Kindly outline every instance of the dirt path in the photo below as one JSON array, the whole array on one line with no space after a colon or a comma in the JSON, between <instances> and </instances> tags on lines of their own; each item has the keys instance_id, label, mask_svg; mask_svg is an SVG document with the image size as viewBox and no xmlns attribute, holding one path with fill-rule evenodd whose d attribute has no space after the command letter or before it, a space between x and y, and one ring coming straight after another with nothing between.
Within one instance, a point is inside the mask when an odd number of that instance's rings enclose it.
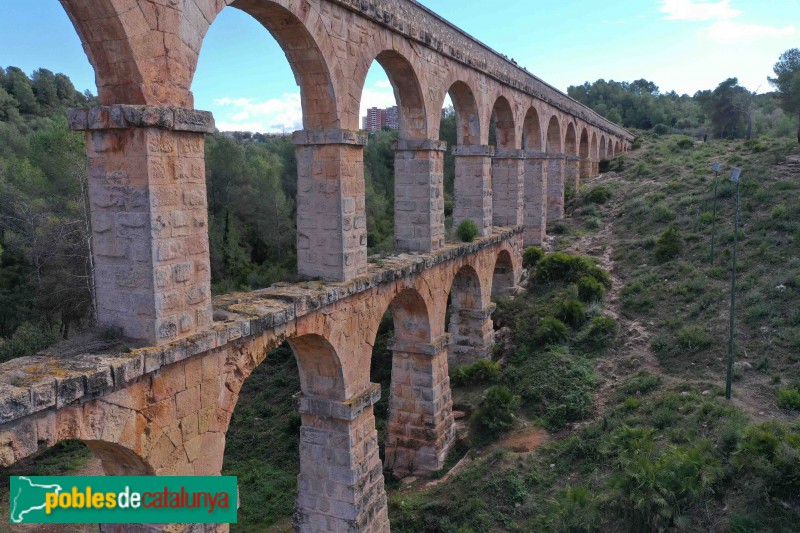
<instances>
[{"instance_id":1,"label":"dirt path","mask_svg":"<svg viewBox=\"0 0 800 533\"><path fill-rule=\"evenodd\" d=\"M610 273L612 284L605 297L604 312L617 320L620 328L617 344L608 354L597 361L596 368L598 383L594 398L595 412L599 414L603 412L617 385L627 377L641 370L664 376L664 371L650 346L651 336L646 325L637 320L626 317L621 311L621 295L624 285L616 271L613 259L614 251L614 227L612 221L621 206L622 200L612 199L610 204L611 210L605 218L605 225L600 231L581 236L566 249L572 253L590 256L598 260L601 267ZM604 185L623 182L617 174L612 172L603 175L591 181L591 185Z\"/></svg>"}]
</instances>

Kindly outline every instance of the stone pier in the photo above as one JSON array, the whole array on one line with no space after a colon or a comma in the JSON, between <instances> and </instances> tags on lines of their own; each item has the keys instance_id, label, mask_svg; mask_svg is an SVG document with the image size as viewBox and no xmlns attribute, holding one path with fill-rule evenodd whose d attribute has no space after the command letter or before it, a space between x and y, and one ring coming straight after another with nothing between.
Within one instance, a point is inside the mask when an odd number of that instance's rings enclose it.
<instances>
[{"instance_id":1,"label":"stone pier","mask_svg":"<svg viewBox=\"0 0 800 533\"><path fill-rule=\"evenodd\" d=\"M562 220L564 216L565 192L565 162L566 156L563 154L548 154L547 177L547 222Z\"/></svg>"},{"instance_id":2,"label":"stone pier","mask_svg":"<svg viewBox=\"0 0 800 533\"><path fill-rule=\"evenodd\" d=\"M524 246L534 245L539 246L545 241L547 218L547 174L548 162L547 155L537 151L525 151L525 168L524 227Z\"/></svg>"},{"instance_id":3,"label":"stone pier","mask_svg":"<svg viewBox=\"0 0 800 533\"><path fill-rule=\"evenodd\" d=\"M366 135L346 130L332 129L328 130L302 130L293 134L293 141L297 148L298 191L297 200L297 240L298 272L301 276L329 281L345 281L367 273L367 239L363 153L363 147L366 143Z\"/></svg>"},{"instance_id":4,"label":"stone pier","mask_svg":"<svg viewBox=\"0 0 800 533\"><path fill-rule=\"evenodd\" d=\"M443 156L447 146L443 141L413 140L400 140L395 143L395 206L394 210L395 228L395 242L398 251L411 252L431 252L439 249L444 245L445 229L443 174Z\"/></svg>"},{"instance_id":5,"label":"stone pier","mask_svg":"<svg viewBox=\"0 0 800 533\"><path fill-rule=\"evenodd\" d=\"M386 441L385 468L399 478L408 475L428 475L443 468L449 450L454 442L455 434L448 369L448 351L449 335L443 335L433 343L429 344L412 341L396 341L390 348L393 353L389 420Z\"/></svg>"},{"instance_id":6,"label":"stone pier","mask_svg":"<svg viewBox=\"0 0 800 533\"><path fill-rule=\"evenodd\" d=\"M389 532L387 505L381 461L378 453L377 434L374 423L373 405L380 399L380 386L372 383L367 390L344 402L305 396L301 398L300 461L301 469L298 478L298 494L295 515L295 531L313 533L326 531Z\"/></svg>"},{"instance_id":7,"label":"stone pier","mask_svg":"<svg viewBox=\"0 0 800 533\"><path fill-rule=\"evenodd\" d=\"M214 120L209 112L148 106L113 105L70 111L69 122L72 129L86 132L95 275L97 314L101 326L115 329L125 336L152 344L168 343L208 329L212 323L204 148L204 134L214 131Z\"/></svg>"},{"instance_id":8,"label":"stone pier","mask_svg":"<svg viewBox=\"0 0 800 533\"><path fill-rule=\"evenodd\" d=\"M492 159L494 155L494 147L483 145L462 145L453 147L452 152L455 158L455 204L453 218L453 227L457 229L463 220L471 219L476 223L480 236L491 236L493 218L492 209Z\"/></svg>"},{"instance_id":9,"label":"stone pier","mask_svg":"<svg viewBox=\"0 0 800 533\"><path fill-rule=\"evenodd\" d=\"M505 227L518 226L523 224L524 189L524 152L520 150L500 150L492 160L492 209L494 225Z\"/></svg>"},{"instance_id":10,"label":"stone pier","mask_svg":"<svg viewBox=\"0 0 800 533\"><path fill-rule=\"evenodd\" d=\"M455 366L473 363L478 360L491 358L494 346L494 330L491 316L497 306L493 302L480 309L469 308L454 308L451 315L449 331L453 337L449 351L450 365Z\"/></svg>"}]
</instances>

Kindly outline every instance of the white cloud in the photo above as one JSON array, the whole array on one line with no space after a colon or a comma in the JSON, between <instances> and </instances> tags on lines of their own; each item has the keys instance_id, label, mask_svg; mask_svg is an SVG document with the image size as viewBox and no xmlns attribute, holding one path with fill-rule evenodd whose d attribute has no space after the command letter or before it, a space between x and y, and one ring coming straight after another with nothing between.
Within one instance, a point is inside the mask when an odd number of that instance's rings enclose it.
<instances>
[{"instance_id":1,"label":"white cloud","mask_svg":"<svg viewBox=\"0 0 800 533\"><path fill-rule=\"evenodd\" d=\"M387 79L388 80L378 81L373 85L377 88L390 89L392 88L390 81Z\"/></svg>"},{"instance_id":2,"label":"white cloud","mask_svg":"<svg viewBox=\"0 0 800 533\"><path fill-rule=\"evenodd\" d=\"M780 28L766 25L740 23L728 20L716 22L706 29L705 32L708 38L713 41L723 43L738 43L776 37L784 37L794 35L798 30L792 25Z\"/></svg>"},{"instance_id":3,"label":"white cloud","mask_svg":"<svg viewBox=\"0 0 800 533\"><path fill-rule=\"evenodd\" d=\"M702 21L726 19L730 19L741 15L743 11L730 7L731 0L720 0L715 2L711 2L702 0L662 0L661 13L665 14L664 20Z\"/></svg>"},{"instance_id":4,"label":"white cloud","mask_svg":"<svg viewBox=\"0 0 800 533\"><path fill-rule=\"evenodd\" d=\"M282 97L261 101L250 98L223 98L215 100L214 104L227 110L222 113L217 113L217 128L222 131L249 131L266 133L289 132L302 129L302 109L300 95L296 93L285 93Z\"/></svg>"}]
</instances>

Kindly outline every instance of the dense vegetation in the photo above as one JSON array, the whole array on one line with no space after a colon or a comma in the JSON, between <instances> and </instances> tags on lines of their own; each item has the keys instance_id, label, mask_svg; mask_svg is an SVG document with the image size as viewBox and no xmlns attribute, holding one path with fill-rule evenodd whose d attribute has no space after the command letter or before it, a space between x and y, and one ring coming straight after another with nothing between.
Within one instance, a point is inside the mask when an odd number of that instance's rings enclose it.
<instances>
[{"instance_id":1,"label":"dense vegetation","mask_svg":"<svg viewBox=\"0 0 800 533\"><path fill-rule=\"evenodd\" d=\"M737 78L730 78L720 83L715 89L698 91L693 95L679 95L675 91L661 92L656 84L645 79L628 82L599 80L568 88L568 94L610 120L629 128L653 130L657 133L681 133L697 137L736 138L751 138L765 135L776 138L791 136L795 130L800 143L800 115L800 49L791 49L783 53L774 67L775 77L768 80L777 91L759 94L740 85Z\"/></svg>"},{"instance_id":2,"label":"dense vegetation","mask_svg":"<svg viewBox=\"0 0 800 533\"><path fill-rule=\"evenodd\" d=\"M653 130L638 132L637 149L608 163L609 172L569 196L567 219L551 227L548 253L533 247L523 253L532 289L512 300L500 298L494 317L499 343L493 360L451 369L455 408L465 412L469 434L452 455L449 466L466 453L471 463L454 477L431 489L388 482L392 531L650 531L657 530L794 531L800 512L800 356L800 254L800 152L791 136L795 56L788 52L776 66L776 94L753 96L733 79L694 97L661 94L650 82L586 84L581 99L610 116L616 110L624 124ZM0 335L0 360L27 353L88 324L91 314L83 136L67 131L64 107L90 103L92 96L66 90L65 77L40 72L29 78L16 69L0 70ZM291 140L278 135L209 135L206 146L212 268L215 291L254 288L291 276L294 269L295 158ZM238 476L243 500L238 530L251 531L290 524L296 488L299 420L292 397L300 387L295 363L287 345L274 350L246 381L227 438L224 473ZM392 250L393 132L374 133L365 152L369 245L372 253ZM731 165L743 168L734 403L723 398L734 188L725 178ZM392 317L386 314L373 350L371 378L385 389L375 410L380 442L385 432L391 364ZM5 473L64 472L84 467L89 454L79 446L69 442ZM532 452L512 451L503 442L533 428L546 432L548 443ZM710 163L723 163L716 220L713 211ZM449 153L444 164L448 212L452 207L453 164ZM452 110L445 110L441 138L454 142L455 123ZM753 141L725 139L748 136L749 119L738 108L750 97ZM710 261L710 232L716 221L718 255ZM673 131L724 138L704 143Z\"/></svg>"}]
</instances>

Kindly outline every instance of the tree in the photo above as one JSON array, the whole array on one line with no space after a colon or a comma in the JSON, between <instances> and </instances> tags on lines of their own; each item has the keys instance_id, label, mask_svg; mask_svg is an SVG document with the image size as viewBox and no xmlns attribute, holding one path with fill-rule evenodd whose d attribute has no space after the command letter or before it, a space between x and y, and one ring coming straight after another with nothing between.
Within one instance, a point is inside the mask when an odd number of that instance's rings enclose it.
<instances>
[{"instance_id":1,"label":"tree","mask_svg":"<svg viewBox=\"0 0 800 533\"><path fill-rule=\"evenodd\" d=\"M743 121L744 114L741 110L742 102L748 100L744 93L749 97L750 93L746 88L739 85L738 79L734 77L721 82L717 88L712 91L708 97L703 96L703 103L710 117L715 133L718 137L739 137L743 135L745 128Z\"/></svg>"},{"instance_id":2,"label":"tree","mask_svg":"<svg viewBox=\"0 0 800 533\"><path fill-rule=\"evenodd\" d=\"M789 114L798 116L798 126L797 139L800 144L800 49L794 48L783 52L774 66L775 78L769 78L769 82L776 88L780 96L781 107Z\"/></svg>"},{"instance_id":3,"label":"tree","mask_svg":"<svg viewBox=\"0 0 800 533\"><path fill-rule=\"evenodd\" d=\"M50 113L56 110L60 104L57 93L57 87L54 73L50 70L42 68L34 71L32 79L32 88L37 101L43 111Z\"/></svg>"},{"instance_id":4,"label":"tree","mask_svg":"<svg viewBox=\"0 0 800 533\"><path fill-rule=\"evenodd\" d=\"M16 67L9 67L6 72L8 77L8 92L16 99L19 104L20 112L28 114L35 114L39 112L39 106L34 95L30 79L22 70Z\"/></svg>"}]
</instances>

